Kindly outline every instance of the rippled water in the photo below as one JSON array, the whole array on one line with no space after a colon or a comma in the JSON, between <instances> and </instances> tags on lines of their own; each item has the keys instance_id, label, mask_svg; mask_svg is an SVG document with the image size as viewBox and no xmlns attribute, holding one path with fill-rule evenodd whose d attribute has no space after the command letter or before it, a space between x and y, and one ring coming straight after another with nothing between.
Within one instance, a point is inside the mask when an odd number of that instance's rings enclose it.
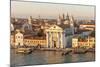
<instances>
[{"instance_id":1,"label":"rippled water","mask_svg":"<svg viewBox=\"0 0 100 67\"><path fill-rule=\"evenodd\" d=\"M60 54L63 52L51 51L38 51L38 50L33 52L32 54L24 55L20 54L16 54L12 49L11 51L11 66L13 67L18 66L22 65L20 66L27 65L38 65L42 64L40 65L47 64L52 64L65 63L78 62L93 61L95 60L95 54L93 53L79 54L75 54L63 56Z\"/></svg>"}]
</instances>

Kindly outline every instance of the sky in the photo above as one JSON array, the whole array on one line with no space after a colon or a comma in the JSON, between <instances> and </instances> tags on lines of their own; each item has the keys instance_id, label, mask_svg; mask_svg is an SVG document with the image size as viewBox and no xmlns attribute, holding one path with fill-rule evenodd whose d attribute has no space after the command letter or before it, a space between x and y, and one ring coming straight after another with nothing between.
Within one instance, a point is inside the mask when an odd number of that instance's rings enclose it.
<instances>
[{"instance_id":1,"label":"sky","mask_svg":"<svg viewBox=\"0 0 100 67\"><path fill-rule=\"evenodd\" d=\"M94 18L95 14L95 6L91 6L81 5L75 5L65 4L61 4L47 3L32 2L27 2L23 1L25 2L19 1L12 1L11 4L11 17L26 17L26 18L30 16L34 17L35 18L39 17L40 16L42 18L58 18L58 16L63 14L67 15L67 13L71 16L73 16L79 18L88 18L89 19Z\"/></svg>"}]
</instances>

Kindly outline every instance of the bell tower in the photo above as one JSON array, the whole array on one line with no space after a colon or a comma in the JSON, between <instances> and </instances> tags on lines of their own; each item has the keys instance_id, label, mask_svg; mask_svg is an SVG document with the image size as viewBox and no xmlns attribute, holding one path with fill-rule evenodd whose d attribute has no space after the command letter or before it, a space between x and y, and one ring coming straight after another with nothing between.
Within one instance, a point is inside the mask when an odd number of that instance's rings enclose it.
<instances>
[{"instance_id":1,"label":"bell tower","mask_svg":"<svg viewBox=\"0 0 100 67\"><path fill-rule=\"evenodd\" d=\"M74 34L74 20L73 16L71 16L70 21L70 26L72 34L73 36Z\"/></svg>"},{"instance_id":2,"label":"bell tower","mask_svg":"<svg viewBox=\"0 0 100 67\"><path fill-rule=\"evenodd\" d=\"M61 23L61 19L60 14L57 20L57 25L60 25Z\"/></svg>"},{"instance_id":3,"label":"bell tower","mask_svg":"<svg viewBox=\"0 0 100 67\"><path fill-rule=\"evenodd\" d=\"M32 17L31 15L28 19L28 24L32 24Z\"/></svg>"}]
</instances>

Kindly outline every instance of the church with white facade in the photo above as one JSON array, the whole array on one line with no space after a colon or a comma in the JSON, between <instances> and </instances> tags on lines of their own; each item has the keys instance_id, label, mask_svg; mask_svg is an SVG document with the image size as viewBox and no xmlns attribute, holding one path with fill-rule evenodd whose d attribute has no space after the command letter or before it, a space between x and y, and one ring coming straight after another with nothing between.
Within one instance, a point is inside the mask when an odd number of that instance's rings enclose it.
<instances>
[{"instance_id":1,"label":"church with white facade","mask_svg":"<svg viewBox=\"0 0 100 67\"><path fill-rule=\"evenodd\" d=\"M46 37L47 45L45 45L49 48L65 48L66 44L66 40L65 42L66 38L65 40L65 34L64 30L60 27L56 25L52 25L49 29L46 30Z\"/></svg>"}]
</instances>

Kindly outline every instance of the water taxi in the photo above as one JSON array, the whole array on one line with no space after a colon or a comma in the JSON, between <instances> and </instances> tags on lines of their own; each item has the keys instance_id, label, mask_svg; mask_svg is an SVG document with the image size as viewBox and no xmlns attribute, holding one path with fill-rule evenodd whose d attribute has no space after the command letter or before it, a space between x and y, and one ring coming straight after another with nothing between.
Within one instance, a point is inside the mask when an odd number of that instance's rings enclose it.
<instances>
[{"instance_id":1,"label":"water taxi","mask_svg":"<svg viewBox=\"0 0 100 67\"><path fill-rule=\"evenodd\" d=\"M18 53L23 54L28 54L32 53L32 49L30 48L17 48L16 51L17 54L20 54Z\"/></svg>"}]
</instances>

